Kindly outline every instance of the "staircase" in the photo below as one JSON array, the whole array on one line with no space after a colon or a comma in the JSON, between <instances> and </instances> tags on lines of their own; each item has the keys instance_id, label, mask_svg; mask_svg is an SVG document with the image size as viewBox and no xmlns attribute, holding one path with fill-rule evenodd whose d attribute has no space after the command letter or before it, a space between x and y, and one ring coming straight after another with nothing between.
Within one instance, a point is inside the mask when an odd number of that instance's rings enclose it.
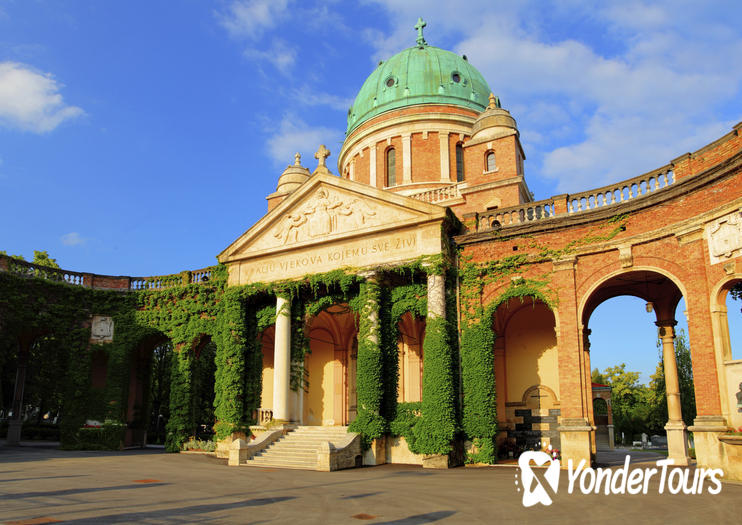
<instances>
[{"instance_id":1,"label":"staircase","mask_svg":"<svg viewBox=\"0 0 742 525\"><path fill-rule=\"evenodd\" d=\"M294 430L290 431L267 447L246 461L245 465L250 466L296 469L316 470L318 461L317 452L321 443L328 442L335 444L348 436L347 427L343 426L299 426Z\"/></svg>"}]
</instances>

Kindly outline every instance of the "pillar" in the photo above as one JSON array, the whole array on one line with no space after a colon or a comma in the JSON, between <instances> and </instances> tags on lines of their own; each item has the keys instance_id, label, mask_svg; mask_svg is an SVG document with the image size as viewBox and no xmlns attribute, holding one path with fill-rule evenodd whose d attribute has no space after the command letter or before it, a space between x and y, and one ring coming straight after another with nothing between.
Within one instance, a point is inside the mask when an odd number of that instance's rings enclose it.
<instances>
[{"instance_id":1,"label":"pillar","mask_svg":"<svg viewBox=\"0 0 742 525\"><path fill-rule=\"evenodd\" d=\"M376 143L370 144L369 171L369 185L373 187L377 187L377 172L376 159L377 147Z\"/></svg>"},{"instance_id":2,"label":"pillar","mask_svg":"<svg viewBox=\"0 0 742 525\"><path fill-rule=\"evenodd\" d=\"M274 373L273 396L273 420L290 421L290 375L291 353L291 319L290 315L291 301L289 297L278 296L276 306L275 340L274 351Z\"/></svg>"},{"instance_id":3,"label":"pillar","mask_svg":"<svg viewBox=\"0 0 742 525\"><path fill-rule=\"evenodd\" d=\"M676 321L672 320L656 321L658 333L662 343L662 347L668 414L668 421L665 426L668 442L668 458L673 459L675 465L689 465L686 427L683 421L682 415L674 341L674 328Z\"/></svg>"},{"instance_id":4,"label":"pillar","mask_svg":"<svg viewBox=\"0 0 742 525\"><path fill-rule=\"evenodd\" d=\"M411 134L407 133L407 134L402 135L402 155L403 177L402 184L408 184L412 182L411 177Z\"/></svg>"},{"instance_id":5,"label":"pillar","mask_svg":"<svg viewBox=\"0 0 742 525\"><path fill-rule=\"evenodd\" d=\"M30 344L23 340L19 341L19 347L17 369L12 407L12 416L9 422L7 437L7 445L19 445L21 437L23 400Z\"/></svg>"},{"instance_id":6,"label":"pillar","mask_svg":"<svg viewBox=\"0 0 742 525\"><path fill-rule=\"evenodd\" d=\"M440 167L441 173L440 178L441 182L450 182L450 170L449 133L441 131L439 132L440 156Z\"/></svg>"},{"instance_id":7,"label":"pillar","mask_svg":"<svg viewBox=\"0 0 742 525\"><path fill-rule=\"evenodd\" d=\"M590 425L595 427L592 385L590 357L590 344L589 337L592 330L582 327L582 352L581 357L582 361L583 389L583 403L586 409L587 419ZM591 450L593 457L597 452L596 432L592 430L590 434Z\"/></svg>"}]
</instances>

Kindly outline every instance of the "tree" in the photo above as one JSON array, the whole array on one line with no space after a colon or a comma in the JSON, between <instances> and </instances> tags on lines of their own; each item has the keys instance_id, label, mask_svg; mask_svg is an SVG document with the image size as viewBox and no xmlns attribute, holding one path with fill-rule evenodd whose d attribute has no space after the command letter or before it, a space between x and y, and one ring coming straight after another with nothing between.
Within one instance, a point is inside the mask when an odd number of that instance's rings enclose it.
<instances>
[{"instance_id":1,"label":"tree","mask_svg":"<svg viewBox=\"0 0 742 525\"><path fill-rule=\"evenodd\" d=\"M32 263L37 265L44 266L52 268L60 269L60 267L55 259L50 258L47 251L40 251L34 250L34 255Z\"/></svg>"}]
</instances>

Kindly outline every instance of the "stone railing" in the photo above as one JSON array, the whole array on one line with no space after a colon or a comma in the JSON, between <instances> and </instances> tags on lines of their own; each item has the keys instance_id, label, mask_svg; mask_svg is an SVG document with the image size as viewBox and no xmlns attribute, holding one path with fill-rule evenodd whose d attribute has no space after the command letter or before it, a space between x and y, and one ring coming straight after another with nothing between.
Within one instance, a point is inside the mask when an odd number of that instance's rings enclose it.
<instances>
[{"instance_id":1,"label":"stone railing","mask_svg":"<svg viewBox=\"0 0 742 525\"><path fill-rule=\"evenodd\" d=\"M432 203L434 204L451 200L456 199L461 197L460 189L458 184L454 184L432 189L409 195L409 197L425 202Z\"/></svg>"},{"instance_id":2,"label":"stone railing","mask_svg":"<svg viewBox=\"0 0 742 525\"><path fill-rule=\"evenodd\" d=\"M215 267L209 267L192 271L185 271L175 275L146 277L110 276L52 268L17 259L0 254L0 272L8 272L21 277L34 277L88 288L117 290L121 291L152 290L159 290L186 284L204 284L210 281Z\"/></svg>"},{"instance_id":3,"label":"stone railing","mask_svg":"<svg viewBox=\"0 0 742 525\"><path fill-rule=\"evenodd\" d=\"M512 226L547 219L555 215L554 202L554 198L540 201L532 202L505 208L500 208L483 213L477 213L477 232L494 228Z\"/></svg>"},{"instance_id":4,"label":"stone railing","mask_svg":"<svg viewBox=\"0 0 742 525\"><path fill-rule=\"evenodd\" d=\"M644 196L656 191L667 187L675 182L674 173L669 165L652 172L608 186L568 196L567 201L567 213L576 213L604 207Z\"/></svg>"},{"instance_id":5,"label":"stone railing","mask_svg":"<svg viewBox=\"0 0 742 525\"><path fill-rule=\"evenodd\" d=\"M500 208L475 214L477 232L514 226L601 209L614 205L643 197L666 188L676 181L671 165L667 165L651 172L615 184L576 194L566 194L539 201L531 202L505 208Z\"/></svg>"}]
</instances>

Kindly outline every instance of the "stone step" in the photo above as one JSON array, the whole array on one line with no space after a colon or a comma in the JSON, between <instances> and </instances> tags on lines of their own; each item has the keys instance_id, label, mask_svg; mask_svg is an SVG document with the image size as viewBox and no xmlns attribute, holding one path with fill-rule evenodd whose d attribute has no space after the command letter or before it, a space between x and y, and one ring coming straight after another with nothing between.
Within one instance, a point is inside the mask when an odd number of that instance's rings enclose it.
<instances>
[{"instance_id":1,"label":"stone step","mask_svg":"<svg viewBox=\"0 0 742 525\"><path fill-rule=\"evenodd\" d=\"M261 459L251 459L246 462L245 465L266 466L272 466L284 468L300 468L315 469L317 465L316 461L296 461L285 459L268 459L265 458Z\"/></svg>"},{"instance_id":2,"label":"stone step","mask_svg":"<svg viewBox=\"0 0 742 525\"><path fill-rule=\"evenodd\" d=\"M280 451L269 451L265 450L257 453L252 457L272 457L295 458L301 458L316 459L317 455L316 451L297 452L297 451L286 452Z\"/></svg>"}]
</instances>

